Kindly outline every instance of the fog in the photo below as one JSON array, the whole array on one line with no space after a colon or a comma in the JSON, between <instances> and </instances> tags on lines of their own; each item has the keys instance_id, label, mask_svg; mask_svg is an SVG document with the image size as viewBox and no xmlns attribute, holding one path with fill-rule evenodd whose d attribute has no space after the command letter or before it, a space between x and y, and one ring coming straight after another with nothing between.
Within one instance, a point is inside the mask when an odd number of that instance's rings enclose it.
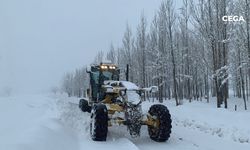
<instances>
[{"instance_id":1,"label":"fog","mask_svg":"<svg viewBox=\"0 0 250 150\"><path fill-rule=\"evenodd\" d=\"M19 93L30 92L39 92L44 91L53 86L58 86L64 73L91 63L96 53L100 50L107 51L111 42L116 46L121 43L121 39L127 23L135 30L142 12L142 10L149 21L153 16L162 1L158 0L69 0L5 0L0 0L0 90L5 88L10 88L15 92Z\"/></svg>"}]
</instances>

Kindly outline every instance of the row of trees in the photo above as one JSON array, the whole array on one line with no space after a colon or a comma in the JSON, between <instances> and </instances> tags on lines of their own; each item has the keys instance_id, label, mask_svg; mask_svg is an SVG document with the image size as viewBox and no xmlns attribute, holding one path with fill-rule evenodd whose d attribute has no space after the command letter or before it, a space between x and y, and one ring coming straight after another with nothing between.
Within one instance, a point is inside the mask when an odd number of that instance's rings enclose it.
<instances>
[{"instance_id":1,"label":"row of trees","mask_svg":"<svg viewBox=\"0 0 250 150\"><path fill-rule=\"evenodd\" d=\"M80 97L85 97L86 91L88 87L88 77L86 71L86 67L84 67L80 69L76 69L74 72L70 73L66 73L63 78L62 89L63 91L67 93L69 97L73 96Z\"/></svg>"},{"instance_id":2,"label":"row of trees","mask_svg":"<svg viewBox=\"0 0 250 150\"><path fill-rule=\"evenodd\" d=\"M161 101L167 98L169 99L174 98L178 106L184 98L190 101L196 99L196 100L204 98L209 102L209 95L217 97L217 107L221 107L222 103L226 109L230 86L236 96L244 99L245 105L245 109L247 109L246 103L250 93L249 83L250 75L250 62L249 16L249 1L210 0L200 0L196 3L187 0L183 0L183 6L179 9L174 8L172 0L167 0L162 2L152 22L148 23L146 17L142 14L140 22L134 34L128 24L122 39L122 45L115 49L112 43L110 49L107 53L104 59L104 52L99 52L95 60L97 62L107 59L118 64L120 68L124 68L127 63L130 67L130 75L129 80L143 87L153 85L158 85L159 91L156 96ZM222 17L227 15L232 15L243 16L245 22L223 22Z\"/></svg>"},{"instance_id":3,"label":"row of trees","mask_svg":"<svg viewBox=\"0 0 250 150\"><path fill-rule=\"evenodd\" d=\"M154 85L159 86L159 92L154 96L161 101L168 99L174 98L177 105L181 104L183 99L194 100L200 100L204 98L209 102L210 95L217 98L217 107L221 107L222 103L227 109L227 100L229 96L229 89L233 89L235 96L244 98L245 109L247 109L246 102L249 96L250 73L249 64L250 60L249 17L250 9L248 0L241 1L231 0L200 0L195 3L189 0L183 0L183 6L178 9L174 7L173 0L167 0L162 2L152 21L149 23L143 13L135 32L132 31L128 24L122 39L122 44L116 48L111 43L110 49L107 53L100 51L95 58L95 62L98 63L106 59L116 64L124 71L128 63L130 67L129 72L129 80L143 87ZM232 15L243 16L245 22L223 22L222 17L226 15ZM66 75L66 82L73 75ZM125 74L121 72L121 79L125 79Z\"/></svg>"}]
</instances>

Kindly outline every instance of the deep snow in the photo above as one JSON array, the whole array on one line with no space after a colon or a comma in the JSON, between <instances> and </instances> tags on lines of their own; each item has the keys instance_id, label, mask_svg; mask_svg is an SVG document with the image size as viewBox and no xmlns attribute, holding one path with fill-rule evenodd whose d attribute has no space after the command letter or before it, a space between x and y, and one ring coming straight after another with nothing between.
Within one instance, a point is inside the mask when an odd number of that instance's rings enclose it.
<instances>
[{"instance_id":1,"label":"deep snow","mask_svg":"<svg viewBox=\"0 0 250 150\"><path fill-rule=\"evenodd\" d=\"M238 149L243 150L250 150L250 112L239 110L236 112L233 111L233 106L228 109L216 109L212 99L210 104L203 102L198 102L194 101L191 103L186 102L181 106L176 107L173 101L165 101L164 105L168 106L173 120L173 127L170 139L164 143L158 143L151 140L148 136L147 127L143 127L141 137L134 139L131 138L126 128L122 126L116 126L109 128L109 132L107 142L95 142L90 139L89 132L89 114L81 112L78 108L78 98L69 98L64 95L21 95L9 97L0 97L0 149L4 150L78 150L116 149L123 150L134 150L138 149L147 150L155 149L182 150L219 150L223 149L232 150ZM143 102L143 110L146 112L153 102Z\"/></svg>"}]
</instances>

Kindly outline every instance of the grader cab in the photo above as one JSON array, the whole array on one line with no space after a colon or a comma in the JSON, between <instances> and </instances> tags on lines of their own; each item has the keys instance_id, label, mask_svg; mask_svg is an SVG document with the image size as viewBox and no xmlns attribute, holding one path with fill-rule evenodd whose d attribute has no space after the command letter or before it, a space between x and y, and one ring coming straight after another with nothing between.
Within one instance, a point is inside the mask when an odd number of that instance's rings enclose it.
<instances>
[{"instance_id":1,"label":"grader cab","mask_svg":"<svg viewBox=\"0 0 250 150\"><path fill-rule=\"evenodd\" d=\"M113 80L118 81L119 79L119 74L120 70L118 69L116 65L108 63L102 63L99 65L93 65L88 68L87 71L89 73L90 81L90 88L88 92L87 92L89 96L93 102L98 102L104 99L104 96L105 94L102 87L104 85L104 81Z\"/></svg>"}]
</instances>

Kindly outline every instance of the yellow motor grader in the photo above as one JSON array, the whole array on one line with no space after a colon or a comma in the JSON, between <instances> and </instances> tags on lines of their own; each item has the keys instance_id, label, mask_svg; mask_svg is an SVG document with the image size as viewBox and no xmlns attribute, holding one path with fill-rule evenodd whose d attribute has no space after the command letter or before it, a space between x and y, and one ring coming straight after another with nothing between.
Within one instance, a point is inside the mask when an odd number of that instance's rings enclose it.
<instances>
[{"instance_id":1,"label":"yellow motor grader","mask_svg":"<svg viewBox=\"0 0 250 150\"><path fill-rule=\"evenodd\" d=\"M163 142L167 140L170 136L172 126L171 125L171 116L168 109L165 105L157 104L152 105L149 110L147 114L143 114L141 106L142 101L141 97L146 91L151 92L155 92L159 89L155 86L147 88L140 88L133 83L128 81L120 81L119 78L120 71L115 64L108 63L102 63L99 65L92 65L87 68L87 73L89 73L90 83L90 87L87 91L87 99L80 99L79 103L79 107L83 112L87 112L91 113L90 129L90 133L91 137L94 141L106 141L107 134L108 128L114 125L126 125L131 136L134 137L138 137L140 134L140 130L142 125L148 125L148 132L151 139L158 142Z\"/></svg>"}]
</instances>

